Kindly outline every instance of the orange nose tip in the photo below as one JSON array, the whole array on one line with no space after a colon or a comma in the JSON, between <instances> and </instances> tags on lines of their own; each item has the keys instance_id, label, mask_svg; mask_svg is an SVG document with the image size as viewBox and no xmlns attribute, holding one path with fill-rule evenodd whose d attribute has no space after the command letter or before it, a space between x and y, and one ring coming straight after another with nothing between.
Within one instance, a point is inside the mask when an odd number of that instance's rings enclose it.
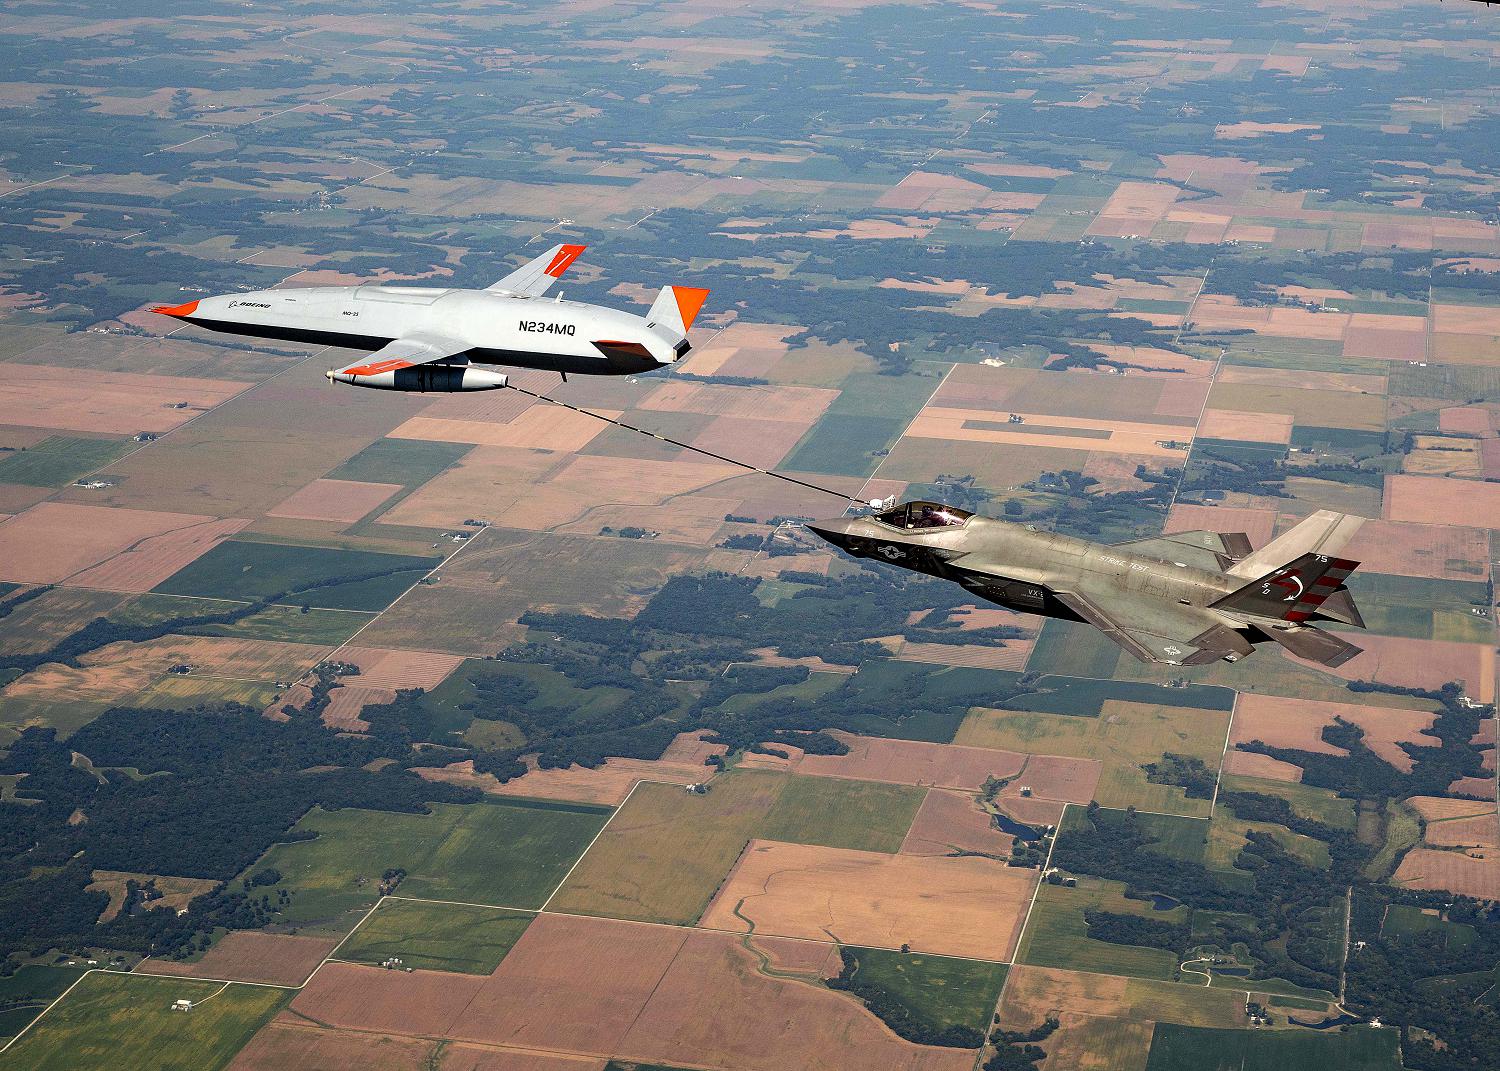
<instances>
[{"instance_id":1,"label":"orange nose tip","mask_svg":"<svg viewBox=\"0 0 1500 1071\"><path fill-rule=\"evenodd\" d=\"M177 317L188 317L196 311L199 301L193 300L185 303L173 306L159 306L152 309L153 313Z\"/></svg>"}]
</instances>

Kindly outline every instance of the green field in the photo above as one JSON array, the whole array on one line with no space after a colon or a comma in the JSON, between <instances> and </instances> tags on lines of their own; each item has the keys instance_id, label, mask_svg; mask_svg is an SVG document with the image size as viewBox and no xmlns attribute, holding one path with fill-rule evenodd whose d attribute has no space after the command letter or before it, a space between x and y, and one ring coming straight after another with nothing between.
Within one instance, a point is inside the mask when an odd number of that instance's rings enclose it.
<instances>
[{"instance_id":1,"label":"green field","mask_svg":"<svg viewBox=\"0 0 1500 1071\"><path fill-rule=\"evenodd\" d=\"M393 956L401 959L404 967L489 975L519 939L535 916L529 912L455 904L438 904L388 897L336 952L339 959L378 965Z\"/></svg>"},{"instance_id":2,"label":"green field","mask_svg":"<svg viewBox=\"0 0 1500 1071\"><path fill-rule=\"evenodd\" d=\"M1191 912L1180 906L1169 911L1154 911L1148 903L1124 898L1122 883L1081 876L1076 889L1042 884L1015 961L1032 965L1170 981L1180 978L1177 955L1163 949L1119 944L1089 939L1083 911L1092 907L1119 914L1132 914L1172 923L1185 923Z\"/></svg>"},{"instance_id":3,"label":"green field","mask_svg":"<svg viewBox=\"0 0 1500 1071\"><path fill-rule=\"evenodd\" d=\"M857 960L855 979L863 986L875 986L935 1032L955 1025L982 1031L989 1026L1009 965L878 949L845 947Z\"/></svg>"},{"instance_id":4,"label":"green field","mask_svg":"<svg viewBox=\"0 0 1500 1071\"><path fill-rule=\"evenodd\" d=\"M1459 642L1487 642L1493 638L1494 626L1490 618L1477 616L1469 611L1474 607L1489 607L1486 584L1472 581L1444 580L1356 572L1347 582L1370 632L1410 638L1449 640Z\"/></svg>"},{"instance_id":5,"label":"green field","mask_svg":"<svg viewBox=\"0 0 1500 1071\"><path fill-rule=\"evenodd\" d=\"M316 839L276 844L250 870L270 866L282 872L283 880L267 891L290 888L294 898L282 918L293 924L335 932L347 931L351 914L374 904L381 875L388 869L404 869L407 875L398 888L402 896L460 901L530 909L539 908L608 818L608 810L563 804L487 801L472 805L434 804L430 815L388 813L351 809L336 811L313 810L300 821L295 830L317 832Z\"/></svg>"},{"instance_id":6,"label":"green field","mask_svg":"<svg viewBox=\"0 0 1500 1071\"><path fill-rule=\"evenodd\" d=\"M784 774L739 769L714 779L706 796L687 793L681 787L642 781L548 905L550 910L662 923L691 924L698 919L750 839L758 835L788 779Z\"/></svg>"},{"instance_id":7,"label":"green field","mask_svg":"<svg viewBox=\"0 0 1500 1071\"><path fill-rule=\"evenodd\" d=\"M788 782L755 835L764 839L830 847L894 853L899 850L926 792L909 786L829 778L795 777Z\"/></svg>"},{"instance_id":8,"label":"green field","mask_svg":"<svg viewBox=\"0 0 1500 1071\"><path fill-rule=\"evenodd\" d=\"M938 379L916 376L891 377L857 371L840 383L840 393L819 422L806 434L780 466L789 471L868 477L881 462L881 451L890 450L939 384Z\"/></svg>"},{"instance_id":9,"label":"green field","mask_svg":"<svg viewBox=\"0 0 1500 1071\"><path fill-rule=\"evenodd\" d=\"M53 436L25 449L0 455L0 482L59 489L87 474L103 468L136 447L135 443L118 440Z\"/></svg>"},{"instance_id":10,"label":"green field","mask_svg":"<svg viewBox=\"0 0 1500 1071\"><path fill-rule=\"evenodd\" d=\"M372 443L327 474L325 478L334 480L392 484L413 488L423 485L459 460L472 449L471 445L411 439L381 438Z\"/></svg>"},{"instance_id":11,"label":"green field","mask_svg":"<svg viewBox=\"0 0 1500 1071\"><path fill-rule=\"evenodd\" d=\"M86 1068L151 1068L155 1071L212 1071L225 1065L259 1028L291 997L286 991L261 986L235 985L224 988L220 983L97 973L88 976L0 1058L0 1068L33 1071L79 1071ZM173 1012L170 1007L178 998L202 1002L189 1012Z\"/></svg>"},{"instance_id":12,"label":"green field","mask_svg":"<svg viewBox=\"0 0 1500 1071\"><path fill-rule=\"evenodd\" d=\"M1276 796L1286 800L1294 812L1303 817L1337 828L1352 832L1356 826L1355 802L1338 796L1331 791L1301 784L1239 775L1224 775L1221 785L1221 792L1244 792Z\"/></svg>"},{"instance_id":13,"label":"green field","mask_svg":"<svg viewBox=\"0 0 1500 1071\"><path fill-rule=\"evenodd\" d=\"M8 1038L20 1032L53 1000L77 980L84 973L78 969L37 965L27 965L20 968L12 976L0 978L0 1039Z\"/></svg>"},{"instance_id":14,"label":"green field","mask_svg":"<svg viewBox=\"0 0 1500 1071\"><path fill-rule=\"evenodd\" d=\"M1152 683L1047 674L1034 683L1034 691L1007 701L1004 706L1011 709L1090 717L1099 716L1106 701L1113 700L1199 710L1228 711L1232 709L1235 693L1228 688L1194 685L1175 687Z\"/></svg>"},{"instance_id":15,"label":"green field","mask_svg":"<svg viewBox=\"0 0 1500 1071\"><path fill-rule=\"evenodd\" d=\"M1096 629L1084 624L1048 618L1043 624L1034 649L1027 663L1028 671L1043 674L1074 675L1081 678L1109 679L1122 653L1120 648Z\"/></svg>"},{"instance_id":16,"label":"green field","mask_svg":"<svg viewBox=\"0 0 1500 1071\"><path fill-rule=\"evenodd\" d=\"M369 618L363 614L346 610L310 609L304 613L298 605L274 605L227 625L202 626L184 630L184 634L216 636L333 646L346 642ZM128 624L148 624L195 614L218 613L233 609L236 604L230 601L199 599L188 600L167 595L146 593L108 613L110 620Z\"/></svg>"},{"instance_id":17,"label":"green field","mask_svg":"<svg viewBox=\"0 0 1500 1071\"><path fill-rule=\"evenodd\" d=\"M439 562L438 558L233 540L223 542L153 589L162 593L249 601L283 593L288 605L309 605L341 610L380 611ZM386 575L313 589L302 595L293 591L309 584L374 573Z\"/></svg>"},{"instance_id":18,"label":"green field","mask_svg":"<svg viewBox=\"0 0 1500 1071\"><path fill-rule=\"evenodd\" d=\"M1063 714L977 708L967 717L955 738L954 743L1036 754L1049 754L1101 759L1103 767L1094 798L1103 805L1205 817L1210 813L1210 799L1188 797L1180 786L1150 783L1143 766L1160 760L1166 752L1197 758L1216 773L1220 762L1230 714L1222 711L1104 700L1099 717L1080 717Z\"/></svg>"},{"instance_id":19,"label":"green field","mask_svg":"<svg viewBox=\"0 0 1500 1071\"><path fill-rule=\"evenodd\" d=\"M1154 1031L1147 1071L1364 1071L1399 1070L1401 1063L1398 1052L1399 1031L1355 1026L1346 1031L1266 1030L1215 1029L1158 1024Z\"/></svg>"},{"instance_id":20,"label":"green field","mask_svg":"<svg viewBox=\"0 0 1500 1071\"><path fill-rule=\"evenodd\" d=\"M1309 866L1319 869L1327 869L1332 862L1326 842L1292 832L1284 826L1272 823L1245 821L1236 817L1228 807L1220 806L1210 825L1207 851L1203 857L1204 864L1215 870L1228 871L1233 869L1234 861L1248 842L1246 834L1251 831L1271 834L1283 848Z\"/></svg>"},{"instance_id":21,"label":"green field","mask_svg":"<svg viewBox=\"0 0 1500 1071\"><path fill-rule=\"evenodd\" d=\"M1435 931L1443 937L1446 948L1451 951L1461 951L1471 946L1478 937L1478 931L1470 924L1445 921L1435 914L1430 914L1412 905L1391 904L1387 909L1381 928L1382 935L1405 936Z\"/></svg>"}]
</instances>

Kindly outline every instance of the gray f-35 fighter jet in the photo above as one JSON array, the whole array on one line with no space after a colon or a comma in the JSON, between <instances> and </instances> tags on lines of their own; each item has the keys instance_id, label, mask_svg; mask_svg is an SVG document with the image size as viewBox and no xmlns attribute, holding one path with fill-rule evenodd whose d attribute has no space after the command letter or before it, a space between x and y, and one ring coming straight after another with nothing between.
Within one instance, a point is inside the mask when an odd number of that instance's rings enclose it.
<instances>
[{"instance_id":1,"label":"gray f-35 fighter jet","mask_svg":"<svg viewBox=\"0 0 1500 1071\"><path fill-rule=\"evenodd\" d=\"M1273 640L1297 656L1335 668L1362 650L1311 623L1327 619L1363 628L1363 622L1344 581L1359 564L1336 556L1365 519L1321 510L1257 551L1243 533L1183 532L1109 546L979 515L938 503L914 500L871 515L816 522L807 526L827 541L855 556L871 558L957 582L983 599L1018 611L1089 623L1140 660L1185 666L1236 660L1252 652L1254 644Z\"/></svg>"}]
</instances>

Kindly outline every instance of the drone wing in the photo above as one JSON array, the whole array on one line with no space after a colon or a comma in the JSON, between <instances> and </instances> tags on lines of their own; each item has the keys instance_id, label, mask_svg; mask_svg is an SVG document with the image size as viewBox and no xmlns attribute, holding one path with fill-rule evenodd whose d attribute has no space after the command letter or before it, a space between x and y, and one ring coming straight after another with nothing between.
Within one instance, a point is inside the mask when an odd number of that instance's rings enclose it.
<instances>
[{"instance_id":1,"label":"drone wing","mask_svg":"<svg viewBox=\"0 0 1500 1071\"><path fill-rule=\"evenodd\" d=\"M513 271L486 289L490 292L523 297L539 297L546 293L586 249L585 245L559 244L521 267Z\"/></svg>"}]
</instances>

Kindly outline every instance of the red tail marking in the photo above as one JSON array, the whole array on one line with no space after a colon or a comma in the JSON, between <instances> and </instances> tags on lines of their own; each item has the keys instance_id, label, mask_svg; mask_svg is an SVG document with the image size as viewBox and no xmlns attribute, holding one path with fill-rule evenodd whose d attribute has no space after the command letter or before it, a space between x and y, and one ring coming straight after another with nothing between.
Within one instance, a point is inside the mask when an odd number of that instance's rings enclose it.
<instances>
[{"instance_id":1,"label":"red tail marking","mask_svg":"<svg viewBox=\"0 0 1500 1071\"><path fill-rule=\"evenodd\" d=\"M702 307L711 291L703 288L673 286L672 289L685 329L691 329Z\"/></svg>"}]
</instances>

